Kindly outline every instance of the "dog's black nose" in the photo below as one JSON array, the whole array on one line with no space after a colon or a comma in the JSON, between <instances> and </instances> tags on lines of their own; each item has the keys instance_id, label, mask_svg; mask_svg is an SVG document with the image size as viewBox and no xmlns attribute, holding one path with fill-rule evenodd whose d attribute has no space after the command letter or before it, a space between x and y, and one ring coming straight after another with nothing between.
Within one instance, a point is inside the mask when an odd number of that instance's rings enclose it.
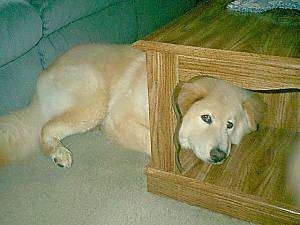
<instances>
[{"instance_id":1,"label":"dog's black nose","mask_svg":"<svg viewBox=\"0 0 300 225\"><path fill-rule=\"evenodd\" d=\"M215 163L221 162L221 161L225 159L226 155L227 154L223 151L217 148L215 148L211 150L210 153L211 160Z\"/></svg>"}]
</instances>

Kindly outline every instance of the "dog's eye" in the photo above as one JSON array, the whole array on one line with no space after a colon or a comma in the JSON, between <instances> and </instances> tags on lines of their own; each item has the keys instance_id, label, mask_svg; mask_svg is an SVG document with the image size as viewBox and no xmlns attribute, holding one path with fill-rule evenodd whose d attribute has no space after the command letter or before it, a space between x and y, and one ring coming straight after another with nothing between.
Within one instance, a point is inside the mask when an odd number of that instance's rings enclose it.
<instances>
[{"instance_id":1,"label":"dog's eye","mask_svg":"<svg viewBox=\"0 0 300 225\"><path fill-rule=\"evenodd\" d=\"M201 115L201 119L206 123L211 124L212 123L212 119L210 115Z\"/></svg>"},{"instance_id":2,"label":"dog's eye","mask_svg":"<svg viewBox=\"0 0 300 225\"><path fill-rule=\"evenodd\" d=\"M227 124L227 129L232 129L233 127L234 126L232 122L228 121Z\"/></svg>"}]
</instances>

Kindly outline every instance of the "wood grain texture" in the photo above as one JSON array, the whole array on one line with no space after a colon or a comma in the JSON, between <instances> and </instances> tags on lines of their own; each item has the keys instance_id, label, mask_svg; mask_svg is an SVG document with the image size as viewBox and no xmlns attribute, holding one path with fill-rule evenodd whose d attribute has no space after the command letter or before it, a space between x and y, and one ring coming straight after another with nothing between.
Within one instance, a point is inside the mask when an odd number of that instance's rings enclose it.
<instances>
[{"instance_id":1,"label":"wood grain texture","mask_svg":"<svg viewBox=\"0 0 300 225\"><path fill-rule=\"evenodd\" d=\"M166 43L178 45L193 46L212 49L217 49L228 50L236 52L245 52L265 55L269 55L285 57L300 58L300 13L296 10L275 10L261 14L244 14L231 12L225 8L231 0L215 0L213 1L205 1L186 15L181 17L146 37L143 40L154 42Z\"/></svg>"},{"instance_id":2,"label":"wood grain texture","mask_svg":"<svg viewBox=\"0 0 300 225\"><path fill-rule=\"evenodd\" d=\"M148 188L151 192L180 200L192 204L215 210L245 220L266 224L300 224L300 208L295 206L293 201L294 195L286 183L286 177L287 157L291 151L291 145L297 131L300 132L300 15L299 11L289 10L275 10L262 14L240 14L227 11L226 6L229 1L216 0L203 3L187 14L145 38L135 43L134 46L147 52L149 98L150 102L150 120L152 151L152 162L147 168ZM181 151L180 158L184 170L181 174L176 168L175 154L176 150L172 142L172 138L176 125L176 120L170 104L172 92L176 85L181 81L186 81L196 76L210 76L227 81L235 85L258 92L267 105L267 109L259 131L247 136L240 146L235 147L229 159L223 165L211 165L203 163L187 150Z\"/></svg>"},{"instance_id":3,"label":"wood grain texture","mask_svg":"<svg viewBox=\"0 0 300 225\"><path fill-rule=\"evenodd\" d=\"M270 55L261 55L252 53L238 52L224 50L208 49L200 47L187 46L183 45L178 45L140 40L133 45L136 47L145 50L147 50L172 53L178 55L178 71L181 75L181 80L186 81L194 76L201 75L207 75L229 81L238 86L249 89L256 90L292 89L300 89L300 59L296 58L279 57Z\"/></svg>"},{"instance_id":4,"label":"wood grain texture","mask_svg":"<svg viewBox=\"0 0 300 225\"><path fill-rule=\"evenodd\" d=\"M204 75L211 76L229 81L234 84L244 88L255 90L290 89L300 89L300 59L298 64L292 65L290 62L285 64L278 59L277 62L273 62L269 59L262 59L258 57L250 56L252 57L241 57L241 55L237 58L231 57L227 54L222 57L215 55L210 55L206 58L203 54L202 57L195 57L179 56L179 63L178 67L179 73L188 78L197 75Z\"/></svg>"},{"instance_id":5,"label":"wood grain texture","mask_svg":"<svg viewBox=\"0 0 300 225\"><path fill-rule=\"evenodd\" d=\"M168 197L194 205L211 209L218 212L227 214L234 217L245 220L257 223L275 225L273 224L284 225L298 225L300 220L300 212L290 206L266 201L265 199L259 197L238 192L225 187L210 184L186 177L163 171L154 169L148 166L146 170L148 186L148 191L159 195Z\"/></svg>"},{"instance_id":6,"label":"wood grain texture","mask_svg":"<svg viewBox=\"0 0 300 225\"><path fill-rule=\"evenodd\" d=\"M299 95L299 91L270 91L272 92L267 92L260 94L263 100L267 105L263 121L261 122L261 126L271 128L286 129L292 132L295 132L300 129L299 123L296 122L299 117L297 117L299 104L300 100Z\"/></svg>"},{"instance_id":7,"label":"wood grain texture","mask_svg":"<svg viewBox=\"0 0 300 225\"><path fill-rule=\"evenodd\" d=\"M151 158L152 166L166 171L175 171L174 162L174 152L173 135L177 121L174 117L172 109L172 97L173 90L178 82L176 70L176 59L173 55L165 53L166 54L155 52L147 52L147 63L148 83L149 105L149 114L151 138ZM165 149L173 149L170 151L165 151Z\"/></svg>"},{"instance_id":8,"label":"wood grain texture","mask_svg":"<svg viewBox=\"0 0 300 225\"><path fill-rule=\"evenodd\" d=\"M235 146L230 157L222 165L212 165L204 163L196 158L191 152L186 150L181 152L181 161L185 169L184 176L215 185L228 188L230 190L261 197L261 198L271 202L278 202L293 205L293 194L288 188L286 184L285 176L287 168L288 157L291 152L291 145L295 137L295 133L288 130L261 128L258 132L248 135L239 146Z\"/></svg>"}]
</instances>

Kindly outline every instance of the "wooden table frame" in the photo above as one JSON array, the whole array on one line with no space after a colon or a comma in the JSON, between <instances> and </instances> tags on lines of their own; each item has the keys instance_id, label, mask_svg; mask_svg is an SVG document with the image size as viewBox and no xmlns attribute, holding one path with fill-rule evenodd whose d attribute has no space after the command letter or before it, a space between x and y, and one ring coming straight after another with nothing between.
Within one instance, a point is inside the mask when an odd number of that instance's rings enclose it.
<instances>
[{"instance_id":1,"label":"wooden table frame","mask_svg":"<svg viewBox=\"0 0 300 225\"><path fill-rule=\"evenodd\" d=\"M296 134L300 131L299 115L300 59L296 57L290 57L235 50L211 48L204 45L192 43L191 45L185 40L172 43L168 38L168 34L174 31L172 27L177 26L178 30L183 28L177 24L184 20L184 27L189 25L187 15L146 38L135 43L134 46L145 51L147 59L151 143L151 162L146 168L148 184L148 190L153 193L173 198L190 204L207 208L249 221L266 224L300 224L300 210L292 204L290 192L286 190L284 170L286 161ZM234 149L231 158L222 165L206 165L202 163L187 151L183 151L180 159L185 171L180 171L176 162L176 149L173 138L176 134L177 120L172 105L172 97L174 90L179 83L187 81L196 76L210 76L230 82L241 87L258 91L268 106L265 118L259 131L248 136L243 140L242 144ZM238 159L243 159L243 163L236 163ZM196 15L192 15L193 20Z\"/></svg>"},{"instance_id":2,"label":"wooden table frame","mask_svg":"<svg viewBox=\"0 0 300 225\"><path fill-rule=\"evenodd\" d=\"M227 56L231 53L225 51L214 55L214 50L193 48L184 46L175 46L167 44L155 43L140 41L134 45L146 50L147 54L148 82L149 93L151 137L152 153L151 162L146 169L148 180L148 190L153 193L166 196L195 205L212 209L241 219L272 224L276 222L283 224L296 224L299 222L300 214L298 209L279 203L271 203L260 197L236 192L225 187L213 185L207 182L202 182L181 174L176 166L175 157L176 150L173 141L173 136L177 123L172 107L172 93L179 81L185 81L191 78L189 66L180 60L192 56L194 57L191 61L199 60L209 62L209 57L219 57L220 64L226 63L229 66L236 63L231 59L235 56L234 52L232 58ZM253 85L266 89L295 88L295 82L292 81L299 79L296 75L300 73L298 68L299 60L292 61L275 57L270 60L278 66L280 65L287 74L282 77L275 82L267 81L273 79L271 70L268 77L267 72L265 79L255 78L255 74L250 75L252 70L248 65L247 60L238 62L240 67L244 70L248 70L249 77L254 76L249 80L236 71L234 78L218 73L215 77L229 81L240 86L249 88ZM274 132L272 129L282 130L287 136L284 138L287 148L292 141L296 131L296 118L292 114L297 112L297 107L289 108L291 113L285 118L278 116L278 124L274 123L274 127L269 128ZM297 93L293 92L284 94L284 101L298 102ZM263 59L265 57L248 54L243 55L253 62L258 58ZM269 66L270 62L266 57L265 66L262 60L258 63L261 68ZM199 75L203 71L199 69L197 73L193 70L193 74ZM208 75L204 70L202 75ZM283 101L279 99L277 104ZM279 121L283 119L285 123ZM253 63L251 66L256 67Z\"/></svg>"}]
</instances>

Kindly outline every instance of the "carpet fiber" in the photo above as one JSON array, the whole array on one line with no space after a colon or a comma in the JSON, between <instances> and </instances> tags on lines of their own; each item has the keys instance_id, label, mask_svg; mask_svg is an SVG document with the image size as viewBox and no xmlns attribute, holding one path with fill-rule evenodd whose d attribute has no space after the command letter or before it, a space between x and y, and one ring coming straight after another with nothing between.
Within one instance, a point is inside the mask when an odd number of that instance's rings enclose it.
<instances>
[{"instance_id":1,"label":"carpet fiber","mask_svg":"<svg viewBox=\"0 0 300 225\"><path fill-rule=\"evenodd\" d=\"M123 225L196 225L243 225L250 224L208 210L191 206L169 199L159 197L146 191L146 178L143 172L143 167L147 164L148 156L138 152L122 149L107 140L99 129L80 135L74 135L64 140L64 144L73 152L74 163L71 169L58 168L40 153L33 156L21 162L0 169L0 195L1 199L0 216L0 224L21 225Z\"/></svg>"}]
</instances>

